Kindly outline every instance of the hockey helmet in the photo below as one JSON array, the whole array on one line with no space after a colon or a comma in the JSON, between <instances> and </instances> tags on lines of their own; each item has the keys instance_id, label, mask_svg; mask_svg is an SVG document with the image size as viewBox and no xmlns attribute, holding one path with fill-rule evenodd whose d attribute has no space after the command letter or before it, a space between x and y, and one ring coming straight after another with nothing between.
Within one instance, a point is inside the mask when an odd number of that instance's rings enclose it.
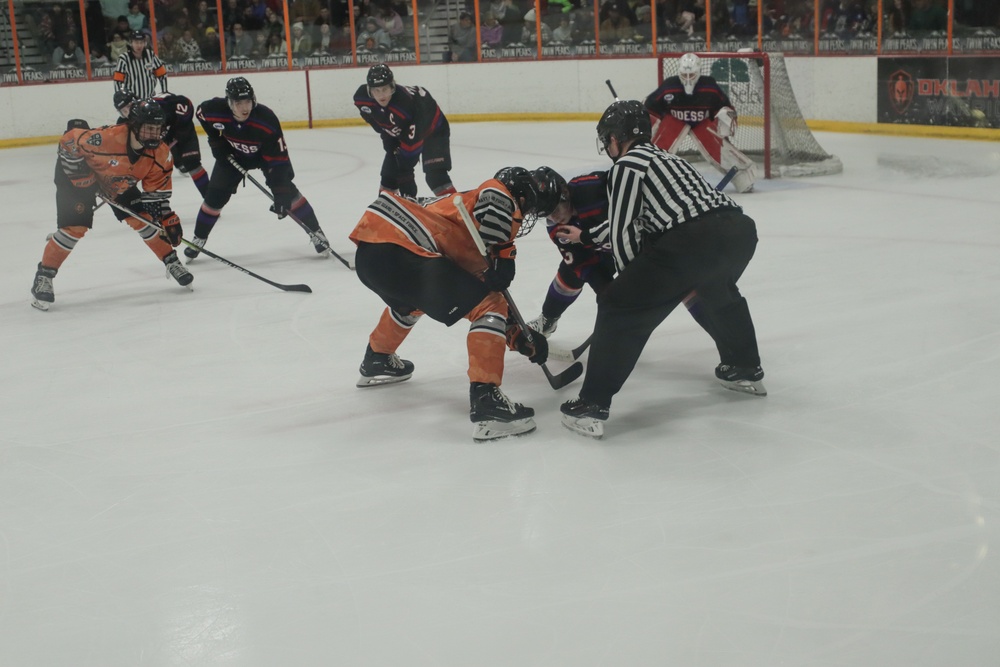
<instances>
[{"instance_id":1,"label":"hockey helmet","mask_svg":"<svg viewBox=\"0 0 1000 667\"><path fill-rule=\"evenodd\" d=\"M597 124L597 129L599 148L602 152L607 150L612 135L618 140L619 144L624 142L638 139L648 141L652 133L651 123L649 115L642 102L635 100L614 101L606 110Z\"/></svg>"},{"instance_id":2,"label":"hockey helmet","mask_svg":"<svg viewBox=\"0 0 1000 667\"><path fill-rule=\"evenodd\" d=\"M256 99L254 89L245 77L233 77L227 81L226 88L226 97L229 102L244 100L251 100L256 104Z\"/></svg>"},{"instance_id":3,"label":"hockey helmet","mask_svg":"<svg viewBox=\"0 0 1000 667\"><path fill-rule=\"evenodd\" d=\"M392 72L387 65L379 63L371 67L367 74L367 85L369 89L389 85L394 85L394 77Z\"/></svg>"},{"instance_id":4,"label":"hockey helmet","mask_svg":"<svg viewBox=\"0 0 1000 667\"><path fill-rule=\"evenodd\" d=\"M113 99L113 103L116 110L121 113L124 108L135 102L138 98L134 93L128 90L119 90L114 93Z\"/></svg>"},{"instance_id":5,"label":"hockey helmet","mask_svg":"<svg viewBox=\"0 0 1000 667\"><path fill-rule=\"evenodd\" d=\"M146 34L140 30L135 30L129 33L129 41L141 41L146 42L147 38Z\"/></svg>"},{"instance_id":6,"label":"hockey helmet","mask_svg":"<svg viewBox=\"0 0 1000 667\"><path fill-rule=\"evenodd\" d=\"M679 59L678 75L683 86L686 94L692 94L695 86L701 75L701 65L700 58L693 53L686 53Z\"/></svg>"},{"instance_id":7,"label":"hockey helmet","mask_svg":"<svg viewBox=\"0 0 1000 667\"><path fill-rule=\"evenodd\" d=\"M523 236L529 233L539 218L546 218L553 213L562 201L568 200L568 187L565 179L554 170L546 166L542 166L529 173L534 184L535 202L533 210L522 210L524 217L522 224L517 236Z\"/></svg>"},{"instance_id":8,"label":"hockey helmet","mask_svg":"<svg viewBox=\"0 0 1000 667\"><path fill-rule=\"evenodd\" d=\"M145 148L154 149L162 142L163 130L166 123L166 115L162 108L152 99L146 99L132 103L128 119L128 124L130 131L142 144ZM155 137L142 138L142 128L147 125L159 126L159 131L155 133Z\"/></svg>"}]
</instances>

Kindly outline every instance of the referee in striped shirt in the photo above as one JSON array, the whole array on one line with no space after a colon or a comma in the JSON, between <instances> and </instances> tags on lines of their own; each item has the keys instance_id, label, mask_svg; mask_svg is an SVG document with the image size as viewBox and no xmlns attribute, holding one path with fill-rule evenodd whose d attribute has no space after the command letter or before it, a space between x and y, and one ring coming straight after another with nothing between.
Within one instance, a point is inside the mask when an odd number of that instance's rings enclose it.
<instances>
[{"instance_id":1,"label":"referee in striped shirt","mask_svg":"<svg viewBox=\"0 0 1000 667\"><path fill-rule=\"evenodd\" d=\"M753 322L746 302L735 285L754 254L757 241L756 225L730 197L716 190L686 160L667 153L650 143L651 125L647 112L640 101L616 101L607 109L596 127L600 144L614 163L608 175L609 212L606 224L582 232L582 242L609 243L619 275L598 298L598 309L589 363L579 398L561 405L564 426L588 436L601 437L613 396L619 392L633 369L651 333L690 292L696 292L702 310L694 316L715 341L722 360L715 374L726 388L762 396L766 394ZM581 230L567 227L556 233L574 241Z\"/></svg>"},{"instance_id":2,"label":"referee in striped shirt","mask_svg":"<svg viewBox=\"0 0 1000 667\"><path fill-rule=\"evenodd\" d=\"M158 81L161 88L160 92L167 92L167 80L166 67L147 45L146 35L141 31L133 31L129 38L129 49L122 53L117 62L113 77L116 92L124 90L132 92L139 99L144 99L157 94L156 86Z\"/></svg>"}]
</instances>

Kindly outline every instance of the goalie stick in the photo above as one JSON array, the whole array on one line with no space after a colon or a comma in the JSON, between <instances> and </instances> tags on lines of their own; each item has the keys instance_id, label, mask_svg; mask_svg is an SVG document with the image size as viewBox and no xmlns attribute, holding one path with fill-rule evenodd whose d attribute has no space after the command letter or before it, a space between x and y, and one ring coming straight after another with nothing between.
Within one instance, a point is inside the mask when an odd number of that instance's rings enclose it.
<instances>
[{"instance_id":1,"label":"goalie stick","mask_svg":"<svg viewBox=\"0 0 1000 667\"><path fill-rule=\"evenodd\" d=\"M296 284L288 285L275 282L261 276L214 253L196 245L186 239L181 238L182 243L189 247L194 248L209 257L283 291L312 293L311 288L305 284ZM162 231L162 227L154 222L148 220L129 208L116 202L100 193L99 196L102 201L136 219L144 222L148 225Z\"/></svg>"},{"instance_id":2,"label":"goalie stick","mask_svg":"<svg viewBox=\"0 0 1000 667\"><path fill-rule=\"evenodd\" d=\"M552 389L561 389L574 381L583 374L583 366L581 362L576 362L559 374L553 374L544 363L540 365ZM486 260L487 250L476 226L464 203L460 194L456 194L452 200L480 253ZM507 302L510 311L529 343L533 343L534 338L531 334L532 330L528 326L516 306L508 290L504 289L501 293Z\"/></svg>"},{"instance_id":3,"label":"goalie stick","mask_svg":"<svg viewBox=\"0 0 1000 667\"><path fill-rule=\"evenodd\" d=\"M580 346L569 350L550 346L549 356L562 361L576 361L589 347L593 337L593 332ZM722 191L729 183L737 173L737 167L732 167L714 188L718 191Z\"/></svg>"},{"instance_id":4,"label":"goalie stick","mask_svg":"<svg viewBox=\"0 0 1000 667\"><path fill-rule=\"evenodd\" d=\"M265 186L258 181L230 154L227 159L233 167L239 171L242 175L252 183L274 203L274 196ZM354 266L330 247L329 252L345 266L352 271L356 269ZM293 213L288 210L287 215L311 236L314 233Z\"/></svg>"}]
</instances>

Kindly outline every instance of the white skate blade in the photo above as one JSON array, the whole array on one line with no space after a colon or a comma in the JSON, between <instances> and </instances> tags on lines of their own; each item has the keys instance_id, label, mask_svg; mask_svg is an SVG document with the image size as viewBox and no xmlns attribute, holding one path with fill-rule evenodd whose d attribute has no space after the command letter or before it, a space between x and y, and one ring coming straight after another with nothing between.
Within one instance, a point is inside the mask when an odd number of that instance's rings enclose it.
<instances>
[{"instance_id":1,"label":"white skate blade","mask_svg":"<svg viewBox=\"0 0 1000 667\"><path fill-rule=\"evenodd\" d=\"M767 396L767 391L761 381L742 380L732 381L723 380L717 378L722 386L730 390L762 397Z\"/></svg>"},{"instance_id":2,"label":"white skate blade","mask_svg":"<svg viewBox=\"0 0 1000 667\"><path fill-rule=\"evenodd\" d=\"M411 378L413 374L408 374L404 376L399 376L381 375L369 377L361 375L355 386L360 388L399 383Z\"/></svg>"},{"instance_id":3,"label":"white skate blade","mask_svg":"<svg viewBox=\"0 0 1000 667\"><path fill-rule=\"evenodd\" d=\"M604 421L589 417L582 417L578 418L563 414L562 417L562 425L568 429L581 435L595 439L601 439L604 434Z\"/></svg>"},{"instance_id":4,"label":"white skate blade","mask_svg":"<svg viewBox=\"0 0 1000 667\"><path fill-rule=\"evenodd\" d=\"M531 417L522 419L509 422L491 421L474 422L473 437L476 442L485 442L510 437L523 435L532 432L536 429L536 424Z\"/></svg>"},{"instance_id":5,"label":"white skate blade","mask_svg":"<svg viewBox=\"0 0 1000 667\"><path fill-rule=\"evenodd\" d=\"M31 306L39 310L47 312L51 304L48 302L40 301L36 299L32 299Z\"/></svg>"}]
</instances>

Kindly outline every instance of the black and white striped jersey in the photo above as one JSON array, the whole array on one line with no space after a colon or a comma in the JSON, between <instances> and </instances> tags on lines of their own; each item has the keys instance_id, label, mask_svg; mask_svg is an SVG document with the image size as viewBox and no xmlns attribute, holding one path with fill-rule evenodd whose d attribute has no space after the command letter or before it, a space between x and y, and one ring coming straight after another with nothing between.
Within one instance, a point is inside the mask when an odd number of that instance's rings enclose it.
<instances>
[{"instance_id":1,"label":"black and white striped jersey","mask_svg":"<svg viewBox=\"0 0 1000 667\"><path fill-rule=\"evenodd\" d=\"M129 90L141 99L151 97L158 92L156 88L158 81L161 88L160 92L167 93L167 84L166 67L148 46L144 51L141 58L136 58L130 50L126 50L118 59L115 70L113 74L116 90Z\"/></svg>"},{"instance_id":2,"label":"black and white striped jersey","mask_svg":"<svg viewBox=\"0 0 1000 667\"><path fill-rule=\"evenodd\" d=\"M620 271L638 255L645 239L717 209L740 208L730 197L714 189L696 169L684 159L668 153L649 143L639 143L630 148L611 168L608 178L609 210L607 222L591 231L590 236L597 242L610 242L617 269Z\"/></svg>"}]
</instances>

